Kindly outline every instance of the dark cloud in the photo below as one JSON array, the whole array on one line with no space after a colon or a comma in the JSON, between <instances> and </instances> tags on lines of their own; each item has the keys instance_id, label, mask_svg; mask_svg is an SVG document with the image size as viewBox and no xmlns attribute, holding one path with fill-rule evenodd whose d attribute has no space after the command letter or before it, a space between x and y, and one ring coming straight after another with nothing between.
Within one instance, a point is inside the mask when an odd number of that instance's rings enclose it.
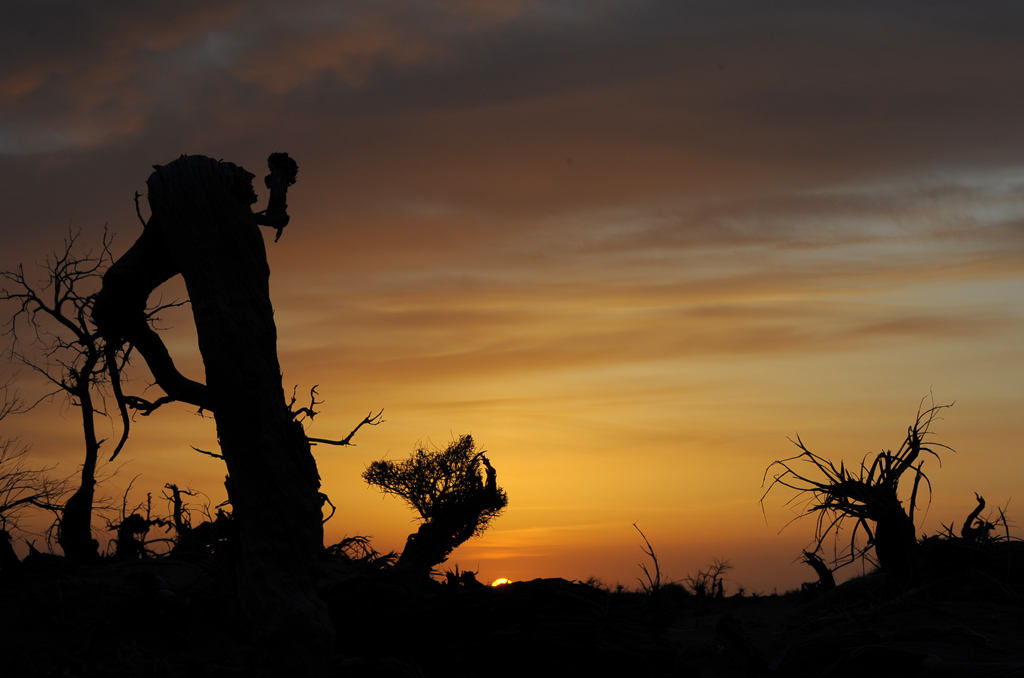
<instances>
[{"instance_id":1,"label":"dark cloud","mask_svg":"<svg viewBox=\"0 0 1024 678\"><path fill-rule=\"evenodd\" d=\"M683 308L729 303L744 293L795 295L812 290L911 285L912 281L1011 275L1020 258L1019 171L1024 145L1019 121L1024 113L1024 16L1012 3L974 9L956 2L908 8L879 3L633 2L392 2L182 3L167 9L128 3L14 3L0 33L0 172L5 188L0 207L10 223L4 263L38 248L37 234L110 223L127 244L139 230L131 199L155 164L189 152L236 160L258 173L269 150L289 150L301 165L288 246L273 249L278 281L301 304L287 273L300 271L333 288L348 285L385 303L390 295L426 309L360 320L383 333L390 323L422 331L434 320L462 328L485 327L496 336L538 317L505 308L467 314L445 306L463 298L472 305L559 299L565 304L656 303ZM797 329L776 332L778 345L801 344ZM1007 184L1002 194L986 182Z\"/></svg>"},{"instance_id":2,"label":"dark cloud","mask_svg":"<svg viewBox=\"0 0 1024 678\"><path fill-rule=\"evenodd\" d=\"M200 94L256 86L269 116L285 115L294 101L313 123L433 111L467 111L547 98L580 102L578 106L542 112L554 128L578 126L583 136L628 135L693 154L756 157L786 148L793 163L826 152L877 154L878 147L863 148L864 140L949 148L951 126L974 121L972 135L1013 134L1009 123L1020 111L1021 41L1017 40L1021 18L1009 7L1002 17L969 17L934 7L918 16L863 5L809 10L797 4L774 6L730 2L729 9L705 3L505 3L493 12L475 11L466 3L294 3L288 6L260 3L178 3L172 11L124 4L61 5L57 20L41 21L42 5L19 2L4 37L10 55L0 77L7 119L38 126L37 135L89 144L142 125L159 110L198 107L223 115L231 100ZM981 119L998 122L997 130L975 124ZM31 151L31 139L22 139L20 152Z\"/></svg>"}]
</instances>

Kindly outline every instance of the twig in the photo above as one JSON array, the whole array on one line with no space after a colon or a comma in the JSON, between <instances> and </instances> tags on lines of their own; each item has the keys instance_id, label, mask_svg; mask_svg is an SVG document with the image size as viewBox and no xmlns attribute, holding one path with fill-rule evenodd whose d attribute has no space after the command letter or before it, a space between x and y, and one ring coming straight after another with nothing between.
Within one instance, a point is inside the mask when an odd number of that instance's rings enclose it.
<instances>
[{"instance_id":1,"label":"twig","mask_svg":"<svg viewBox=\"0 0 1024 678\"><path fill-rule=\"evenodd\" d=\"M311 445L315 445L319 443L338 446L354 445L350 442L354 436L363 425L376 426L387 421L382 419L383 408L376 414L370 413L344 438L340 440L333 440L317 438L307 438Z\"/></svg>"},{"instance_id":2,"label":"twig","mask_svg":"<svg viewBox=\"0 0 1024 678\"><path fill-rule=\"evenodd\" d=\"M142 195L136 190L134 197L135 206L137 215L144 228L147 224L147 223L141 214L139 199Z\"/></svg>"},{"instance_id":3,"label":"twig","mask_svg":"<svg viewBox=\"0 0 1024 678\"><path fill-rule=\"evenodd\" d=\"M293 394L288 406L294 420L300 415L308 416L312 421L319 412L312 409L325 401L316 401L318 384L310 388L310 396L311 402L309 407L303 407L296 410L291 409L296 402L296 394L297 386L293 388Z\"/></svg>"},{"instance_id":4,"label":"twig","mask_svg":"<svg viewBox=\"0 0 1024 678\"><path fill-rule=\"evenodd\" d=\"M650 572L645 564L641 563L639 565L647 578L648 584L639 578L637 579L645 593L652 594L658 591L662 588L660 566L652 546L640 528L633 522L634 528L639 532L646 545L646 549L642 548L645 554L652 559L655 571L655 575L652 577Z\"/></svg>"},{"instance_id":5,"label":"twig","mask_svg":"<svg viewBox=\"0 0 1024 678\"><path fill-rule=\"evenodd\" d=\"M194 446L189 446L194 450L202 454L215 458L220 459L224 459L223 455L203 450Z\"/></svg>"},{"instance_id":6,"label":"twig","mask_svg":"<svg viewBox=\"0 0 1024 678\"><path fill-rule=\"evenodd\" d=\"M124 396L124 401L127 406L132 409L138 411L144 416L148 416L154 411L163 405L173 402L178 402L175 398L165 395L151 402L137 396Z\"/></svg>"}]
</instances>

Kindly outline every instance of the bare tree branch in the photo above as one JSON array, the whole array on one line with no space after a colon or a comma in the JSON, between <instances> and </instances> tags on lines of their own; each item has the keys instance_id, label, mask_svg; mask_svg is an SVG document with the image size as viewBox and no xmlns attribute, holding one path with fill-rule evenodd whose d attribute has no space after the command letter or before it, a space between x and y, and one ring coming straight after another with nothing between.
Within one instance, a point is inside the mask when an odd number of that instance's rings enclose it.
<instances>
[{"instance_id":1,"label":"bare tree branch","mask_svg":"<svg viewBox=\"0 0 1024 678\"><path fill-rule=\"evenodd\" d=\"M61 498L67 491L67 481L50 476L53 467L31 467L28 462L28 448L15 438L0 439L0 530L17 529L24 510L30 507L56 512L61 508ZM26 409L24 403L8 391L7 385L3 385L3 399L0 403L0 422L9 415L23 413Z\"/></svg>"},{"instance_id":2,"label":"bare tree branch","mask_svg":"<svg viewBox=\"0 0 1024 678\"><path fill-rule=\"evenodd\" d=\"M140 204L139 200L142 194L136 191L134 195L134 201L137 215L139 220L143 227L146 227L146 222L141 213Z\"/></svg>"},{"instance_id":3,"label":"bare tree branch","mask_svg":"<svg viewBox=\"0 0 1024 678\"><path fill-rule=\"evenodd\" d=\"M801 451L799 455L773 462L765 471L763 483L774 469L773 479L760 500L764 511L764 499L778 486L795 491L785 505L803 502L800 517L815 515L815 538L812 553L819 551L831 534L838 536L847 520L853 521L848 550L834 559L838 567L865 556L872 547L881 561L888 560L890 565L907 555L915 542L914 523L916 509L920 506L919 493L922 487L928 489L928 504L931 496L931 484L923 469L922 452L938 458L937 449L953 450L947 446L929 440L930 427L939 417L941 411L953 405L933 406L919 410L917 417L897 451L882 450L869 463L867 454L857 468L848 468L841 461L838 467L832 462L810 451L798 435L794 443ZM905 506L900 496L899 483L907 471L912 471L914 480ZM858 547L858 537L862 531L867 537L865 545Z\"/></svg>"},{"instance_id":4,"label":"bare tree branch","mask_svg":"<svg viewBox=\"0 0 1024 678\"><path fill-rule=\"evenodd\" d=\"M194 446L190 446L193 450L200 453L204 455L223 460L224 458L222 455L212 452L200 449Z\"/></svg>"},{"instance_id":5,"label":"bare tree branch","mask_svg":"<svg viewBox=\"0 0 1024 678\"><path fill-rule=\"evenodd\" d=\"M376 414L370 413L344 438L340 440L333 440L317 438L308 438L311 445L315 445L319 443L338 446L354 445L351 441L354 436L359 430L364 425L376 426L387 421L382 419L383 408Z\"/></svg>"},{"instance_id":6,"label":"bare tree branch","mask_svg":"<svg viewBox=\"0 0 1024 678\"><path fill-rule=\"evenodd\" d=\"M310 389L310 405L307 407L303 407L296 410L292 409L297 400L295 394L297 390L297 386L293 388L293 393L288 406L289 410L292 414L292 418L295 419L302 415L306 416L312 421L319 412L313 409L318 405L323 404L324 401L317 401L316 397L318 394L316 390L319 385L317 384Z\"/></svg>"}]
</instances>

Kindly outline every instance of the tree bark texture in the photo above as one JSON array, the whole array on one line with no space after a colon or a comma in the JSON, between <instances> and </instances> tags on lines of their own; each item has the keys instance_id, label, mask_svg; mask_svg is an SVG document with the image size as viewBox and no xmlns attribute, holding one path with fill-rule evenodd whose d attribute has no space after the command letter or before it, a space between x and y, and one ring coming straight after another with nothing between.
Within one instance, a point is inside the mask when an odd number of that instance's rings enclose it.
<instances>
[{"instance_id":1,"label":"tree bark texture","mask_svg":"<svg viewBox=\"0 0 1024 678\"><path fill-rule=\"evenodd\" d=\"M186 156L156 169L147 181L152 215L137 243L109 270L93 316L104 334L132 343L147 362L159 385L171 396L213 411L229 475L226 483L239 533L241 560L239 579L241 604L259 632L260 647L268 650L268 673L280 662L289 675L319 675L324 673L333 649L333 629L325 607L315 594L313 578L323 545L320 480L304 431L288 411L277 354L276 331L269 294L269 270L263 238L252 212L252 175L240 167L201 156ZM150 291L179 272L184 277L191 303L206 374L205 386L179 375L157 334L145 324L144 309Z\"/></svg>"}]
</instances>

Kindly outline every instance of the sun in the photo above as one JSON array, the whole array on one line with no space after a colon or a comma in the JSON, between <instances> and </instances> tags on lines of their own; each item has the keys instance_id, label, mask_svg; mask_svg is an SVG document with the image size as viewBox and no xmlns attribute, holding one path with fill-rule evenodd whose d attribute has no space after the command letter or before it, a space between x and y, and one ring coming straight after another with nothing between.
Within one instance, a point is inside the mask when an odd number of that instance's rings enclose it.
<instances>
[{"instance_id":1,"label":"sun","mask_svg":"<svg viewBox=\"0 0 1024 678\"><path fill-rule=\"evenodd\" d=\"M504 585L511 584L512 580L505 578L499 578L491 582L490 587L496 587Z\"/></svg>"}]
</instances>

